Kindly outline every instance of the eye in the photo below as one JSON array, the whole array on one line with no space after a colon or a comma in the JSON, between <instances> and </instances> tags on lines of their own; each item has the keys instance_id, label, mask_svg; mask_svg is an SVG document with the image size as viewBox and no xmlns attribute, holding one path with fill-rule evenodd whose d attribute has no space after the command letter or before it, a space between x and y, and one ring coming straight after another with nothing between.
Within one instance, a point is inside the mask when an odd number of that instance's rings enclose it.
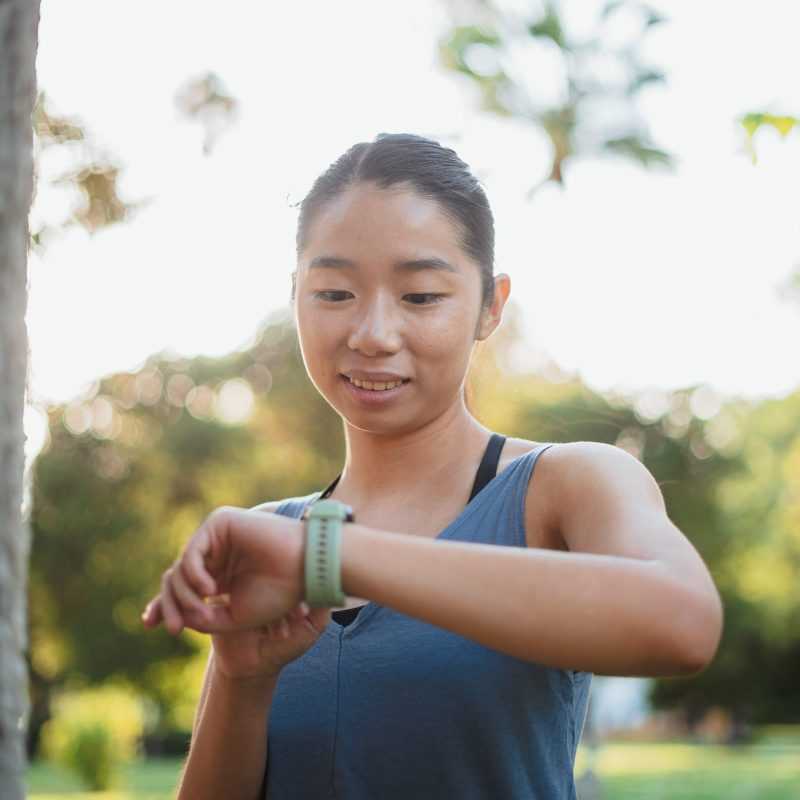
<instances>
[{"instance_id":1,"label":"eye","mask_svg":"<svg viewBox=\"0 0 800 800\"><path fill-rule=\"evenodd\" d=\"M320 291L314 293L314 296L331 302L339 302L342 300L348 298L334 297L332 295L345 295L351 293L344 291Z\"/></svg>"},{"instance_id":2,"label":"eye","mask_svg":"<svg viewBox=\"0 0 800 800\"><path fill-rule=\"evenodd\" d=\"M413 305L431 305L439 302L447 295L432 293L420 293L416 294L409 294L404 296L408 298L429 298L430 302L412 302Z\"/></svg>"}]
</instances>

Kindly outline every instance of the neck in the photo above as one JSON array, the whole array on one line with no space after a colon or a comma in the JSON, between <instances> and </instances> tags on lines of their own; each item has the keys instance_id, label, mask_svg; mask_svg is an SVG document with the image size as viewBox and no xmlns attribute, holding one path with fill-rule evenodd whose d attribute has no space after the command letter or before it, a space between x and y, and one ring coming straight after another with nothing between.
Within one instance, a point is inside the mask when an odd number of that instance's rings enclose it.
<instances>
[{"instance_id":1,"label":"neck","mask_svg":"<svg viewBox=\"0 0 800 800\"><path fill-rule=\"evenodd\" d=\"M485 450L491 431L479 423L460 401L450 410L421 428L406 432L387 434L379 434L355 428L345 422L346 459L341 478L334 491L333 496L348 498L350 502L358 504L381 501L406 500L420 495L420 487L425 486L425 493L446 493L462 486L465 479L471 481L478 461Z\"/></svg>"}]
</instances>

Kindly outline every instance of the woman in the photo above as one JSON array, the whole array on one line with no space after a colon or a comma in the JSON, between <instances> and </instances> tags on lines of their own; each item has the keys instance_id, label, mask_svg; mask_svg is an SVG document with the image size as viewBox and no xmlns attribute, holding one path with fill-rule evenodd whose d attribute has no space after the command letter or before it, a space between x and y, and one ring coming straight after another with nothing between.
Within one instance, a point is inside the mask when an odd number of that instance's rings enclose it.
<instances>
[{"instance_id":1,"label":"woman","mask_svg":"<svg viewBox=\"0 0 800 800\"><path fill-rule=\"evenodd\" d=\"M686 675L704 669L716 651L723 626L721 601L701 557L668 517L658 485L644 465L618 447L592 442L553 444L504 437L481 426L465 404L464 383L475 344L496 330L511 288L507 274L493 275L493 220L485 193L457 154L433 141L413 135L379 135L374 142L356 144L319 177L300 207L292 298L304 364L314 385L343 419L347 445L343 473L323 491L245 509L218 509L196 532L143 615L145 626L163 624L175 635L186 625L213 634L213 645L179 797L186 798L574 798L573 763L586 712L591 675ZM323 497L348 504L356 516L341 529L341 584L347 599L335 610L305 605L303 512Z\"/></svg>"}]
</instances>

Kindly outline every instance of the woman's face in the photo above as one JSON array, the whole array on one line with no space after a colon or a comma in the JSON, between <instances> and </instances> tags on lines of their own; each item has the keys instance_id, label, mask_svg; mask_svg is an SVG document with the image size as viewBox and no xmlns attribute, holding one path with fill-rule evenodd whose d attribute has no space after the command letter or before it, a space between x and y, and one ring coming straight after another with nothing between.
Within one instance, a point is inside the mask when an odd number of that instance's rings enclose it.
<instances>
[{"instance_id":1,"label":"woman's face","mask_svg":"<svg viewBox=\"0 0 800 800\"><path fill-rule=\"evenodd\" d=\"M446 217L438 203L400 186L382 189L371 183L357 183L323 207L310 224L306 245L299 258L294 308L302 354L310 379L329 404L354 427L375 432L398 433L415 430L461 401L461 392L474 342L481 298L480 270L459 246L457 226ZM355 386L347 376L373 381L372 388ZM399 380L404 382L393 389L384 385Z\"/></svg>"}]
</instances>

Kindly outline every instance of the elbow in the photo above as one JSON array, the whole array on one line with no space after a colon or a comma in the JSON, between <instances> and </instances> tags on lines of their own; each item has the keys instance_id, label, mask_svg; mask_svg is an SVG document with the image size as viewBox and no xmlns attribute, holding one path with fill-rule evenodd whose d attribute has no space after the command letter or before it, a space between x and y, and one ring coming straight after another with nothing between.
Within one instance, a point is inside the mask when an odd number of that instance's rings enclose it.
<instances>
[{"instance_id":1,"label":"elbow","mask_svg":"<svg viewBox=\"0 0 800 800\"><path fill-rule=\"evenodd\" d=\"M675 615L670 635L670 649L672 653L679 654L676 665L676 670L673 674L681 676L692 676L704 671L713 661L718 650L722 635L724 620L724 613L722 603L718 593L715 591L683 602L681 613Z\"/></svg>"}]
</instances>

